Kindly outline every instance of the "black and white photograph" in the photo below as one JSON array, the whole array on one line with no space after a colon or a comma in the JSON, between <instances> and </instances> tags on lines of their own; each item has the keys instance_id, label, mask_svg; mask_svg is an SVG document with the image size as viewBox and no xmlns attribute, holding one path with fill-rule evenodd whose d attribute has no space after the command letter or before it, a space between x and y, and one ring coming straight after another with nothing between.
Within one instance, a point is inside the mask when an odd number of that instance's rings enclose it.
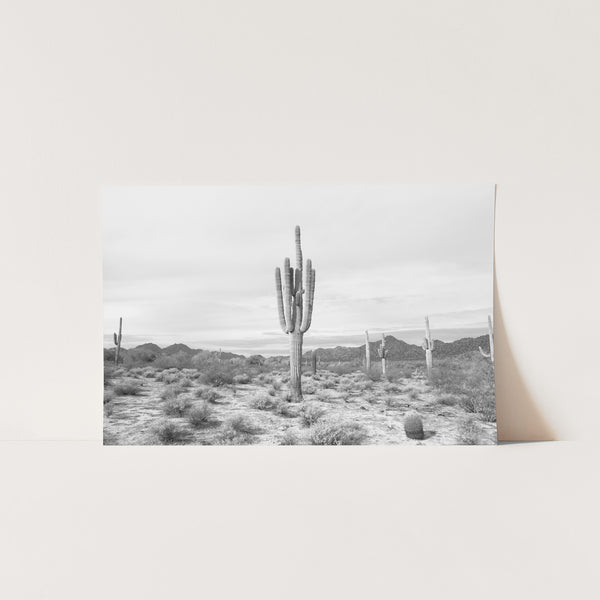
<instances>
[{"instance_id":1,"label":"black and white photograph","mask_svg":"<svg viewBox=\"0 0 600 600\"><path fill-rule=\"evenodd\" d=\"M377 185L368 186L323 186L156 188L106 188L103 193L104 310L104 445L241 445L492 444L496 442L494 376L493 291L494 185Z\"/></svg>"}]
</instances>

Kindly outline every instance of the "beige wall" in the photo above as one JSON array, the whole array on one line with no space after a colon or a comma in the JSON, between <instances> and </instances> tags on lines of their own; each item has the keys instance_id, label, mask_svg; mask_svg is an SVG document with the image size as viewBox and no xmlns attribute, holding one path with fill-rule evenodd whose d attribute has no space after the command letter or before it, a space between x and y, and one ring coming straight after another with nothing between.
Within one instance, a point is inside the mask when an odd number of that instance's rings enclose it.
<instances>
[{"instance_id":1,"label":"beige wall","mask_svg":"<svg viewBox=\"0 0 600 600\"><path fill-rule=\"evenodd\" d=\"M598 376L600 328L598 261L600 254L598 184L599 147L598 4L591 2L373 1L97 1L3 2L0 11L0 189L1 341L0 440L101 440L102 294L99 187L112 184L181 185L252 183L497 183L496 260L496 337L498 422L500 439L595 440L599 413ZM247 581L251 598L390 598L422 589L426 597L566 597L591 585L584 543L597 522L591 515L595 466L587 446L563 444L487 449L354 449L338 453L293 450L103 449L96 444L0 444L0 462L8 468L2 499L10 572L10 598L163 597L206 593L209 598L241 598ZM187 550L176 561L172 549Z\"/></svg>"}]
</instances>

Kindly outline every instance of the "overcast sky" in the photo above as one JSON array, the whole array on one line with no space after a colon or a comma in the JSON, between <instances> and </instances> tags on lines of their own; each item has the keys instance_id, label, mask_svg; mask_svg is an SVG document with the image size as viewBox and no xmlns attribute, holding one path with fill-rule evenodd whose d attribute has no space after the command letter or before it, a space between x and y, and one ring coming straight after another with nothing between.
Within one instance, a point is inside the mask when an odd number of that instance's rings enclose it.
<instances>
[{"instance_id":1,"label":"overcast sky","mask_svg":"<svg viewBox=\"0 0 600 600\"><path fill-rule=\"evenodd\" d=\"M311 258L317 273L313 323L305 338L305 348L361 344L364 329L372 331L374 340L384 331L412 343L421 343L424 316L429 314L433 336L446 341L487 332L486 317L492 313L494 185L448 186L375 186L128 187L103 189L103 224L105 343L109 346L120 316L124 317L123 344L127 348L150 340L162 346L179 341L196 348L228 350L245 354L286 352L287 336L280 331L276 305L274 271L288 255L294 261L294 225L301 225L304 258Z\"/></svg>"}]
</instances>

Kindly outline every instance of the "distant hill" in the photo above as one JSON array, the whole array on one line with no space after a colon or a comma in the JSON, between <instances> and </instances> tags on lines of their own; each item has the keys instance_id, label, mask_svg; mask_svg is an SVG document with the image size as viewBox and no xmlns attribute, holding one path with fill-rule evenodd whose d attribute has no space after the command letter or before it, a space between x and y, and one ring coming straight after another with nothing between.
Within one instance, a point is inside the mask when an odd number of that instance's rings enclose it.
<instances>
[{"instance_id":1,"label":"distant hill","mask_svg":"<svg viewBox=\"0 0 600 600\"><path fill-rule=\"evenodd\" d=\"M486 350L489 345L487 334L474 338L464 338L451 342L445 342L438 340L434 340L435 347L434 351L436 356L441 357L454 356L478 350L479 345ZM422 359L424 351L420 345L409 344L390 335L386 335L386 347L389 360L415 360ZM341 362L361 360L365 357L365 344L357 347L318 348L317 352L321 360L326 362L337 361ZM372 361L378 361L377 349L382 345L380 341L369 343ZM304 356L308 356L311 352L307 352Z\"/></svg>"}]
</instances>

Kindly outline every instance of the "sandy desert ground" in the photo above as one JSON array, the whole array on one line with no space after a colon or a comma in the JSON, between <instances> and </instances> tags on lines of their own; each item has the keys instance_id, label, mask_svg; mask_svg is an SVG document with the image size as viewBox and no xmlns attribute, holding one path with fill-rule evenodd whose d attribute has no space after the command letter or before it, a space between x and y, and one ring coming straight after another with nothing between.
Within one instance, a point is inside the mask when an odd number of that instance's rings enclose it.
<instances>
[{"instance_id":1,"label":"sandy desert ground","mask_svg":"<svg viewBox=\"0 0 600 600\"><path fill-rule=\"evenodd\" d=\"M496 433L493 388L493 367L479 355L470 354L438 364L429 382L420 365L404 365L403 369L392 369L387 379L382 378L377 364L367 373L344 363L322 368L315 374L303 374L304 403L291 402L287 385L289 374L284 370L269 370L226 361L203 368L157 368L153 366L105 366L104 427L104 444L110 445L188 444L195 445L254 445L455 444L492 444L496 442Z\"/></svg>"}]
</instances>

